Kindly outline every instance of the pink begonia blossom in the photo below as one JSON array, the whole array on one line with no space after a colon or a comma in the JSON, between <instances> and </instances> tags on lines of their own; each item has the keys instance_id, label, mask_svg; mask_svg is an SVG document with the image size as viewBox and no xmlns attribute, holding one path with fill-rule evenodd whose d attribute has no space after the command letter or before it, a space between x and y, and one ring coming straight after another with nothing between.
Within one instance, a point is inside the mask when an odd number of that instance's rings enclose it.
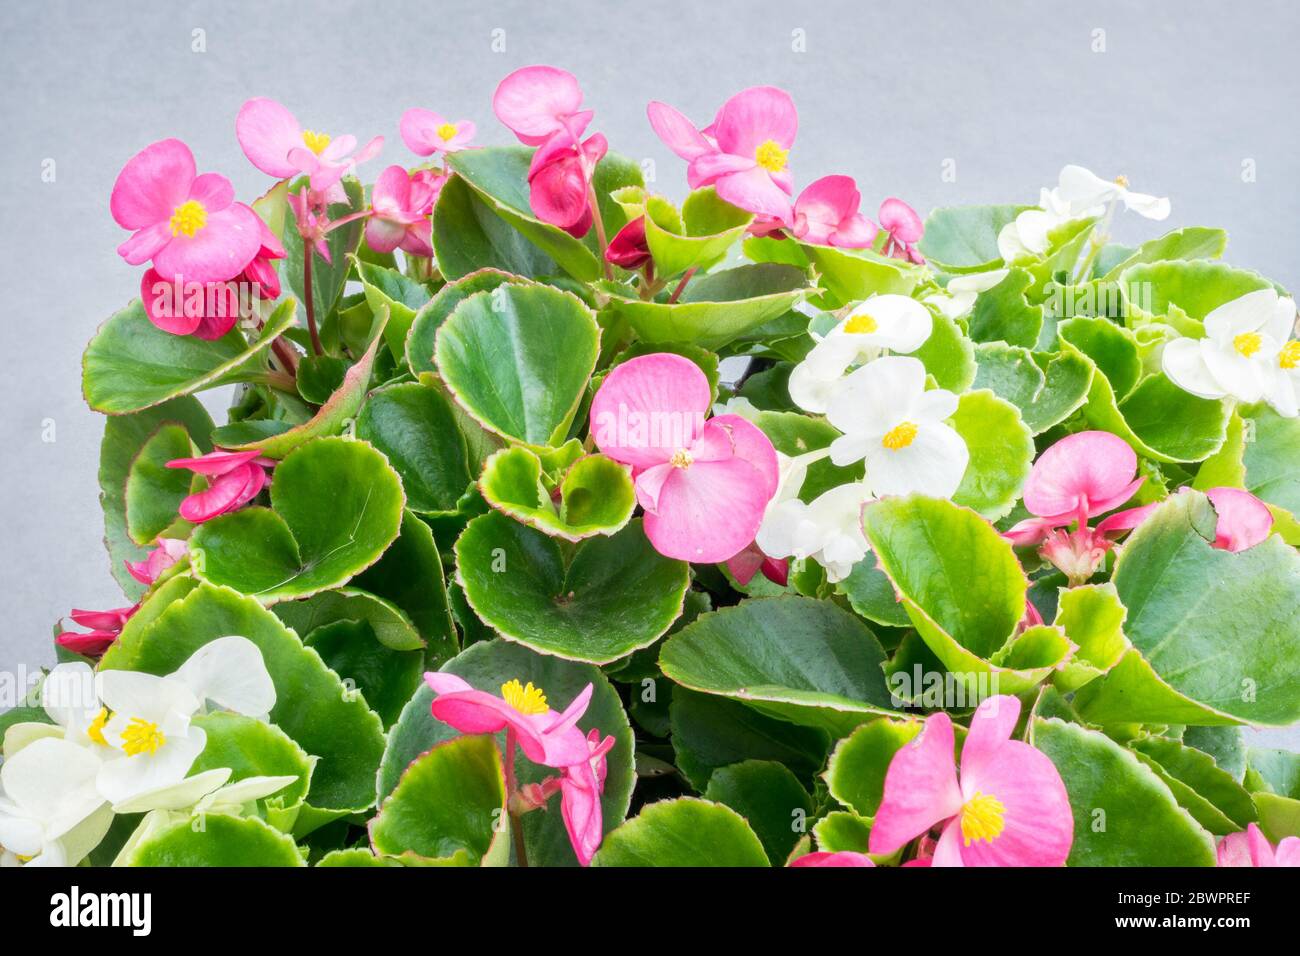
<instances>
[{"instance_id":1,"label":"pink begonia blossom","mask_svg":"<svg viewBox=\"0 0 1300 956\"><path fill-rule=\"evenodd\" d=\"M536 150L529 168L530 207L538 218L579 238L588 232L594 222L590 184L596 166L607 152L608 144L603 134L596 133L577 146L561 133Z\"/></svg>"},{"instance_id":2,"label":"pink begonia blossom","mask_svg":"<svg viewBox=\"0 0 1300 956\"><path fill-rule=\"evenodd\" d=\"M593 115L591 110L581 110L582 92L576 78L566 71L550 66L536 65L516 69L500 82L493 96L493 109L500 121L514 132L524 145L541 146L557 136L564 142L571 144L578 141Z\"/></svg>"},{"instance_id":3,"label":"pink begonia blossom","mask_svg":"<svg viewBox=\"0 0 1300 956\"><path fill-rule=\"evenodd\" d=\"M345 135L332 138L325 134L304 128L287 108L274 100L259 97L248 100L242 106L236 119L236 136L247 158L261 171L277 179L284 179L301 174L308 175L313 192L325 192L335 185L357 165L375 156L383 146L383 136L376 136L358 151L355 136Z\"/></svg>"},{"instance_id":4,"label":"pink begonia blossom","mask_svg":"<svg viewBox=\"0 0 1300 956\"><path fill-rule=\"evenodd\" d=\"M187 554L188 544L182 539L159 537L156 541L156 545L143 560L136 562L124 561L126 568L133 578L145 586L152 586L165 571L174 565Z\"/></svg>"},{"instance_id":5,"label":"pink begonia blossom","mask_svg":"<svg viewBox=\"0 0 1300 956\"><path fill-rule=\"evenodd\" d=\"M886 233L887 237L882 251L884 255L923 265L925 261L916 247L923 234L923 224L921 218L910 205L897 198L888 198L882 203L878 214L880 229Z\"/></svg>"},{"instance_id":6,"label":"pink begonia blossom","mask_svg":"<svg viewBox=\"0 0 1300 956\"><path fill-rule=\"evenodd\" d=\"M1300 867L1300 837L1293 836L1285 837L1274 848L1255 823L1249 823L1246 831L1227 834L1220 842L1217 849L1217 861L1219 867Z\"/></svg>"},{"instance_id":7,"label":"pink begonia blossom","mask_svg":"<svg viewBox=\"0 0 1300 956\"><path fill-rule=\"evenodd\" d=\"M950 717L942 711L928 716L919 735L897 751L887 771L882 801L870 830L869 849L872 854L890 854L936 827L942 828L931 863L935 866L1063 866L1073 843L1073 816L1068 796L1056 767L1046 755L1025 743L1011 739L1020 711L1020 700L1007 694L987 698L975 711L961 753L960 775L954 760L954 732Z\"/></svg>"},{"instance_id":8,"label":"pink begonia blossom","mask_svg":"<svg viewBox=\"0 0 1300 956\"><path fill-rule=\"evenodd\" d=\"M789 574L789 558L773 558L767 555L754 542L728 559L726 563L729 571L741 586L746 586L759 571L769 580L783 587L787 585Z\"/></svg>"},{"instance_id":9,"label":"pink begonia blossom","mask_svg":"<svg viewBox=\"0 0 1300 956\"><path fill-rule=\"evenodd\" d=\"M790 232L797 238L808 243L846 248L865 248L871 246L878 228L859 212L860 194L853 179L847 176L831 175L817 180L801 191L793 206L793 224Z\"/></svg>"},{"instance_id":10,"label":"pink begonia blossom","mask_svg":"<svg viewBox=\"0 0 1300 956\"><path fill-rule=\"evenodd\" d=\"M581 865L588 866L603 838L603 815L601 802L607 771L606 755L614 746L615 740L612 735L602 738L598 730L593 729L586 737L590 752L588 760L563 768L560 783L562 817L572 846Z\"/></svg>"},{"instance_id":11,"label":"pink begonia blossom","mask_svg":"<svg viewBox=\"0 0 1300 956\"><path fill-rule=\"evenodd\" d=\"M638 216L627 223L610 241L605 251L605 258L612 264L628 270L636 270L651 262L652 258L646 238L645 216Z\"/></svg>"},{"instance_id":12,"label":"pink begonia blossom","mask_svg":"<svg viewBox=\"0 0 1300 956\"><path fill-rule=\"evenodd\" d=\"M806 854L787 864L792 868L849 867L875 867L874 863L867 855L851 851L828 852L823 851Z\"/></svg>"},{"instance_id":13,"label":"pink begonia blossom","mask_svg":"<svg viewBox=\"0 0 1300 956\"><path fill-rule=\"evenodd\" d=\"M661 555L701 563L724 562L751 544L780 480L775 450L766 435L744 417L728 413L705 421L711 400L709 380L694 362L673 353L657 353L631 359L610 371L591 403L591 429L598 447L607 456L632 467L637 499L645 511L644 526L648 538Z\"/></svg>"},{"instance_id":14,"label":"pink begonia blossom","mask_svg":"<svg viewBox=\"0 0 1300 956\"><path fill-rule=\"evenodd\" d=\"M372 214L365 224L365 240L375 252L387 253L399 248L414 255L429 257L433 255L429 214L442 182L434 177L411 175L400 164L386 167L377 179L372 190Z\"/></svg>"},{"instance_id":15,"label":"pink begonia blossom","mask_svg":"<svg viewBox=\"0 0 1300 956\"><path fill-rule=\"evenodd\" d=\"M132 266L152 260L154 269L165 279L181 279L200 283L225 281L242 273L260 249L261 221L249 207L234 201L234 190L228 178L212 173L198 174L191 149L177 139L167 139L150 145L131 158L117 177L111 194L110 209L115 222L134 233L117 251Z\"/></svg>"},{"instance_id":16,"label":"pink begonia blossom","mask_svg":"<svg viewBox=\"0 0 1300 956\"><path fill-rule=\"evenodd\" d=\"M127 621L139 608L138 604L133 606L102 611L72 609L68 615L77 624L90 630L83 632L63 630L56 637L56 643L61 647L74 653L89 657L99 657L116 641Z\"/></svg>"},{"instance_id":17,"label":"pink begonia blossom","mask_svg":"<svg viewBox=\"0 0 1300 956\"><path fill-rule=\"evenodd\" d=\"M467 148L476 133L476 125L468 120L453 122L430 110L421 108L410 108L403 113L399 122L400 134L408 149L420 156L428 156L438 153L452 153Z\"/></svg>"},{"instance_id":18,"label":"pink begonia blossom","mask_svg":"<svg viewBox=\"0 0 1300 956\"><path fill-rule=\"evenodd\" d=\"M688 181L692 189L713 185L721 198L740 208L790 225L793 182L786 158L793 145L798 125L797 111L788 92L772 87L753 87L735 94L723 104L711 125L700 131L678 110L659 102L650 102L646 112L656 134L675 153L688 162Z\"/></svg>"},{"instance_id":19,"label":"pink begonia blossom","mask_svg":"<svg viewBox=\"0 0 1300 956\"><path fill-rule=\"evenodd\" d=\"M197 458L176 459L167 463L168 468L184 468L206 477L210 485L204 490L187 496L180 504L179 511L182 518L193 523L201 523L240 508L255 498L269 480L267 469L274 464L271 460L262 458L258 451L229 452L218 450Z\"/></svg>"},{"instance_id":20,"label":"pink begonia blossom","mask_svg":"<svg viewBox=\"0 0 1300 956\"><path fill-rule=\"evenodd\" d=\"M296 226L305 246L311 246L325 262L331 263L331 255L326 239L330 225L325 204L314 200L312 194L306 188L296 192L290 192L287 197L290 208L294 215Z\"/></svg>"}]
</instances>

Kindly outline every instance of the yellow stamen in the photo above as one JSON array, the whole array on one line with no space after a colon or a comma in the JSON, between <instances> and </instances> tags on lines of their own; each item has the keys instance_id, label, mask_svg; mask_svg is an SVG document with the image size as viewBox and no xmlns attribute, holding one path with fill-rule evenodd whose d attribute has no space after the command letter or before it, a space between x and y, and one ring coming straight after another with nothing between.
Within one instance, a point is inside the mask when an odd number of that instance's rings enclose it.
<instances>
[{"instance_id":1,"label":"yellow stamen","mask_svg":"<svg viewBox=\"0 0 1300 956\"><path fill-rule=\"evenodd\" d=\"M983 840L991 843L1003 832L1005 825L1005 807L994 795L988 795L978 792L962 807L960 823L964 845L969 847L972 842Z\"/></svg>"},{"instance_id":2,"label":"yellow stamen","mask_svg":"<svg viewBox=\"0 0 1300 956\"><path fill-rule=\"evenodd\" d=\"M330 143L331 138L328 134L322 133L312 130L303 130L303 140L306 147L314 153L320 155Z\"/></svg>"},{"instance_id":3,"label":"yellow stamen","mask_svg":"<svg viewBox=\"0 0 1300 956\"><path fill-rule=\"evenodd\" d=\"M689 467L693 462L693 456L685 449L678 449L671 457L669 462L673 467L681 469Z\"/></svg>"},{"instance_id":4,"label":"yellow stamen","mask_svg":"<svg viewBox=\"0 0 1300 956\"><path fill-rule=\"evenodd\" d=\"M444 123L436 129L436 135L445 142L449 141L457 135L458 129L456 125L452 123Z\"/></svg>"},{"instance_id":5,"label":"yellow stamen","mask_svg":"<svg viewBox=\"0 0 1300 956\"><path fill-rule=\"evenodd\" d=\"M520 713L526 715L533 715L545 713L549 709L545 695L541 689L528 682L526 686L521 685L518 679L514 679L501 685L502 696L506 703Z\"/></svg>"},{"instance_id":6,"label":"yellow stamen","mask_svg":"<svg viewBox=\"0 0 1300 956\"><path fill-rule=\"evenodd\" d=\"M1121 175L1115 177L1114 182L1122 188L1128 188L1129 184L1127 177L1121 174Z\"/></svg>"},{"instance_id":7,"label":"yellow stamen","mask_svg":"<svg viewBox=\"0 0 1300 956\"><path fill-rule=\"evenodd\" d=\"M755 154L755 159L758 165L772 173L779 173L785 169L788 150L781 147L778 143L769 139L757 147Z\"/></svg>"},{"instance_id":8,"label":"yellow stamen","mask_svg":"<svg viewBox=\"0 0 1300 956\"><path fill-rule=\"evenodd\" d=\"M131 719L127 727L122 733L122 749L129 756L145 753L153 754L165 743L166 738L156 724L137 717Z\"/></svg>"},{"instance_id":9,"label":"yellow stamen","mask_svg":"<svg viewBox=\"0 0 1300 956\"><path fill-rule=\"evenodd\" d=\"M878 322L870 315L866 313L859 313L852 316L844 327L844 332L859 334L869 334L878 331L879 327Z\"/></svg>"},{"instance_id":10,"label":"yellow stamen","mask_svg":"<svg viewBox=\"0 0 1300 956\"><path fill-rule=\"evenodd\" d=\"M35 857L33 856L23 855L19 854L15 854L15 855L19 862L25 864L30 862Z\"/></svg>"},{"instance_id":11,"label":"yellow stamen","mask_svg":"<svg viewBox=\"0 0 1300 956\"><path fill-rule=\"evenodd\" d=\"M191 199L175 207L169 222L171 234L175 236L183 234L187 237L191 238L200 230L206 226L207 217L205 208L200 202Z\"/></svg>"},{"instance_id":12,"label":"yellow stamen","mask_svg":"<svg viewBox=\"0 0 1300 956\"><path fill-rule=\"evenodd\" d=\"M884 447L892 451L896 451L909 446L914 440L918 432L918 427L915 423L904 421L892 429L883 436L881 442Z\"/></svg>"},{"instance_id":13,"label":"yellow stamen","mask_svg":"<svg viewBox=\"0 0 1300 956\"><path fill-rule=\"evenodd\" d=\"M1247 332L1236 335L1233 340L1233 346L1238 353L1245 357L1250 357L1260 349L1262 345L1262 338L1260 334L1256 332Z\"/></svg>"},{"instance_id":14,"label":"yellow stamen","mask_svg":"<svg viewBox=\"0 0 1300 956\"><path fill-rule=\"evenodd\" d=\"M1300 340L1294 340L1288 342L1283 348L1279 357L1279 364L1281 368L1289 370L1294 369L1300 364Z\"/></svg>"},{"instance_id":15,"label":"yellow stamen","mask_svg":"<svg viewBox=\"0 0 1300 956\"><path fill-rule=\"evenodd\" d=\"M109 716L107 708L101 708L87 728L86 733L88 738L97 744L104 746L109 746L105 738L103 732Z\"/></svg>"}]
</instances>

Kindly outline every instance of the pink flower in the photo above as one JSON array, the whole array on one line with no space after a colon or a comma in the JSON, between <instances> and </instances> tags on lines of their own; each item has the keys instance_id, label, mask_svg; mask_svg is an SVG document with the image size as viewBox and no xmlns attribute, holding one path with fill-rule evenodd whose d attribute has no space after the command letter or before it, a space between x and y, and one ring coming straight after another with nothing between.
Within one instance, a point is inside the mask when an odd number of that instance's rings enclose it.
<instances>
[{"instance_id":1,"label":"pink flower","mask_svg":"<svg viewBox=\"0 0 1300 956\"><path fill-rule=\"evenodd\" d=\"M976 710L962 750L960 778L954 760L954 734L950 717L941 711L928 717L920 734L896 753L886 774L883 799L871 829L869 847L871 854L890 854L939 825L942 829L932 860L933 866L1060 866L1066 862L1073 840L1073 817L1067 793L1055 766L1045 754L1011 737L1020 712L1020 700L1005 694L987 698Z\"/></svg>"},{"instance_id":2,"label":"pink flower","mask_svg":"<svg viewBox=\"0 0 1300 956\"><path fill-rule=\"evenodd\" d=\"M571 844L581 865L587 866L603 840L603 818L601 802L607 770L606 754L613 748L615 741L613 735L602 738L598 730L593 729L586 738L590 751L589 759L563 769L560 780L561 812Z\"/></svg>"},{"instance_id":3,"label":"pink flower","mask_svg":"<svg viewBox=\"0 0 1300 956\"><path fill-rule=\"evenodd\" d=\"M305 188L295 192L290 192L287 197L289 205L295 217L295 224L302 238L305 246L310 245L325 262L331 263L331 255L326 239L331 225L327 215L327 205L319 194L314 194Z\"/></svg>"},{"instance_id":4,"label":"pink flower","mask_svg":"<svg viewBox=\"0 0 1300 956\"><path fill-rule=\"evenodd\" d=\"M281 293L281 286L277 271L272 261L285 258L287 254L280 240L262 219L258 217L260 228L260 246L256 255L237 280L251 284L255 290L257 297L275 300Z\"/></svg>"},{"instance_id":5,"label":"pink flower","mask_svg":"<svg viewBox=\"0 0 1300 956\"><path fill-rule=\"evenodd\" d=\"M790 868L838 867L875 867L874 862L864 854L850 851L830 852L821 851L806 854L787 864Z\"/></svg>"},{"instance_id":6,"label":"pink flower","mask_svg":"<svg viewBox=\"0 0 1300 956\"><path fill-rule=\"evenodd\" d=\"M793 181L787 165L787 155L794 142L798 124L796 108L788 92L772 87L753 87L737 93L723 104L711 126L699 131L682 113L660 102L651 102L646 112L657 135L675 153L688 162L688 182L693 190L713 184L721 198L742 209L790 224Z\"/></svg>"},{"instance_id":7,"label":"pink flower","mask_svg":"<svg viewBox=\"0 0 1300 956\"><path fill-rule=\"evenodd\" d=\"M137 562L124 561L125 566L132 577L143 585L150 586L155 583L162 573L174 565L187 554L188 546L186 540L160 537L156 539L156 547L150 551L144 560Z\"/></svg>"},{"instance_id":8,"label":"pink flower","mask_svg":"<svg viewBox=\"0 0 1300 956\"><path fill-rule=\"evenodd\" d=\"M561 131L534 152L528 175L531 209L538 218L580 238L590 229L594 219L591 203L590 181L597 164L607 151L607 141L603 134L594 134L578 146Z\"/></svg>"},{"instance_id":9,"label":"pink flower","mask_svg":"<svg viewBox=\"0 0 1300 956\"><path fill-rule=\"evenodd\" d=\"M644 530L656 549L666 556L705 564L725 561L751 544L778 483L777 455L769 439L755 426L741 416L728 414L705 421L711 398L708 379L691 360L671 353L657 353L628 360L609 372L592 402L590 422L597 446L610 458L632 466L637 499L645 511Z\"/></svg>"},{"instance_id":10,"label":"pink flower","mask_svg":"<svg viewBox=\"0 0 1300 956\"><path fill-rule=\"evenodd\" d=\"M646 239L645 216L639 216L627 223L611 240L605 251L605 258L612 264L628 270L636 270L651 262L651 255Z\"/></svg>"},{"instance_id":11,"label":"pink flower","mask_svg":"<svg viewBox=\"0 0 1300 956\"><path fill-rule=\"evenodd\" d=\"M879 210L880 227L888 234L882 251L884 255L905 260L918 264L924 264L925 260L916 248L916 244L921 239L924 230L921 218L908 204L897 198L887 198L882 204Z\"/></svg>"},{"instance_id":12,"label":"pink flower","mask_svg":"<svg viewBox=\"0 0 1300 956\"><path fill-rule=\"evenodd\" d=\"M334 186L357 165L375 156L383 146L383 136L376 136L358 151L356 138L350 134L335 137L303 128L288 109L274 100L259 97L245 101L236 119L236 136L247 158L261 171L278 179L285 179L300 174L309 175L312 192L324 192Z\"/></svg>"},{"instance_id":13,"label":"pink flower","mask_svg":"<svg viewBox=\"0 0 1300 956\"><path fill-rule=\"evenodd\" d=\"M859 212L860 194L853 179L847 176L833 175L816 180L804 189L794 203L792 234L807 243L848 248L870 248L878 228Z\"/></svg>"},{"instance_id":14,"label":"pink flower","mask_svg":"<svg viewBox=\"0 0 1300 956\"><path fill-rule=\"evenodd\" d=\"M90 630L86 632L62 631L56 636L56 643L67 650L88 657L99 657L116 641L127 620L138 610L139 604L129 607L100 611L73 609L69 615L75 623Z\"/></svg>"},{"instance_id":15,"label":"pink flower","mask_svg":"<svg viewBox=\"0 0 1300 956\"><path fill-rule=\"evenodd\" d=\"M437 152L450 153L465 149L476 134L476 125L471 121L449 122L435 112L421 108L411 108L404 112L399 123L400 136L411 151L421 156L430 156Z\"/></svg>"},{"instance_id":16,"label":"pink flower","mask_svg":"<svg viewBox=\"0 0 1300 956\"><path fill-rule=\"evenodd\" d=\"M1249 823L1245 832L1229 833L1219 842L1217 853L1219 867L1300 867L1300 837L1291 836L1282 839L1274 849L1256 823Z\"/></svg>"},{"instance_id":17,"label":"pink flower","mask_svg":"<svg viewBox=\"0 0 1300 956\"><path fill-rule=\"evenodd\" d=\"M111 193L110 208L114 221L134 234L118 247L118 253L133 266L152 260L154 269L166 279L181 278L198 282L223 281L238 275L260 250L261 221L249 207L235 202L233 186L227 178L213 173L197 174L193 155L185 143L169 138L145 148L130 159L119 174Z\"/></svg>"},{"instance_id":18,"label":"pink flower","mask_svg":"<svg viewBox=\"0 0 1300 956\"><path fill-rule=\"evenodd\" d=\"M365 224L366 243L375 251L386 253L398 248L414 255L430 257L434 254L431 244L431 225L428 216L442 182L429 177L410 175L400 164L386 167L375 182L372 192L372 214Z\"/></svg>"},{"instance_id":19,"label":"pink flower","mask_svg":"<svg viewBox=\"0 0 1300 956\"><path fill-rule=\"evenodd\" d=\"M575 77L566 71L550 66L536 65L515 70L501 81L493 97L493 109L500 121L514 132L518 139L526 145L541 146L557 136L570 145L578 141L593 115L591 110L581 110L582 91Z\"/></svg>"},{"instance_id":20,"label":"pink flower","mask_svg":"<svg viewBox=\"0 0 1300 956\"><path fill-rule=\"evenodd\" d=\"M1232 552L1239 552L1262 542L1269 536L1273 522L1272 514L1264 502L1245 490L1229 487L1210 488L1206 493L1217 514L1215 547Z\"/></svg>"},{"instance_id":21,"label":"pink flower","mask_svg":"<svg viewBox=\"0 0 1300 956\"><path fill-rule=\"evenodd\" d=\"M259 457L258 451L230 452L218 450L198 458L178 459L167 462L167 467L188 469L209 479L209 488L184 498L179 508L180 517L193 523L201 523L240 508L255 498L269 480L267 470L274 462Z\"/></svg>"},{"instance_id":22,"label":"pink flower","mask_svg":"<svg viewBox=\"0 0 1300 956\"><path fill-rule=\"evenodd\" d=\"M729 571L739 584L743 586L747 585L760 570L767 579L783 587L787 585L789 574L789 560L785 558L770 558L758 546L756 542L752 542L749 546L729 558L726 563Z\"/></svg>"}]
</instances>

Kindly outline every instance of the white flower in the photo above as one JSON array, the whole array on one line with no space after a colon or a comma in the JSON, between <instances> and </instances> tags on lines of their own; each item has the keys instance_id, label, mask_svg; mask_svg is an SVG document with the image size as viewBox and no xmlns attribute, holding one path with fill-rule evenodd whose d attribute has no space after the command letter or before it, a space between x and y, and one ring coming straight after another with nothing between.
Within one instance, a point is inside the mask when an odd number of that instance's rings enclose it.
<instances>
[{"instance_id":1,"label":"white flower","mask_svg":"<svg viewBox=\"0 0 1300 956\"><path fill-rule=\"evenodd\" d=\"M756 537L759 548L767 555L777 558L790 557L815 560L826 569L828 580L833 583L842 580L850 574L854 565L865 557L868 547L862 528L861 509L873 497L865 484L852 483L832 488L809 504L792 497L770 506Z\"/></svg>"},{"instance_id":2,"label":"white flower","mask_svg":"<svg viewBox=\"0 0 1300 956\"><path fill-rule=\"evenodd\" d=\"M829 421L844 433L830 445L832 462L844 466L865 458L867 483L876 496L903 495L914 492L934 497L949 498L959 486L970 457L963 438L944 422L957 410L957 395L942 389L925 390L926 371L919 359L892 355L872 362L849 375L835 396L826 414Z\"/></svg>"},{"instance_id":3,"label":"white flower","mask_svg":"<svg viewBox=\"0 0 1300 956\"><path fill-rule=\"evenodd\" d=\"M1276 364L1265 382L1265 398L1279 415L1290 418L1300 416L1300 340L1289 340L1280 350Z\"/></svg>"},{"instance_id":4,"label":"white flower","mask_svg":"<svg viewBox=\"0 0 1300 956\"><path fill-rule=\"evenodd\" d=\"M985 272L953 276L949 281L944 291L931 294L923 300L927 305L931 305L948 318L959 318L971 310L979 293L989 290L999 284L1008 274L1008 269L997 269Z\"/></svg>"},{"instance_id":5,"label":"white flower","mask_svg":"<svg viewBox=\"0 0 1300 956\"><path fill-rule=\"evenodd\" d=\"M1057 190L1040 189L1040 208L1033 208L1020 212L1015 220L1003 226L997 238L999 253L1006 264L1027 256L1045 256L1050 247L1049 236L1054 229L1073 219L1100 215L1101 209L1088 209L1081 211L1073 211L1070 203L1058 196Z\"/></svg>"},{"instance_id":6,"label":"white flower","mask_svg":"<svg viewBox=\"0 0 1300 956\"><path fill-rule=\"evenodd\" d=\"M791 398L804 410L816 413L825 412L837 387L850 366L873 359L885 349L898 353L912 353L927 340L933 328L933 319L926 306L909 297L895 294L875 295L862 302L822 338L791 373L788 386Z\"/></svg>"},{"instance_id":7,"label":"white flower","mask_svg":"<svg viewBox=\"0 0 1300 956\"><path fill-rule=\"evenodd\" d=\"M724 402L715 402L712 408L712 413L714 417L727 414L733 414L738 415L752 422L756 420L761 411L748 398L738 395L734 395Z\"/></svg>"},{"instance_id":8,"label":"white flower","mask_svg":"<svg viewBox=\"0 0 1300 956\"><path fill-rule=\"evenodd\" d=\"M101 765L99 758L87 748L56 736L33 741L8 758L0 768L0 841L4 865L72 866L79 862L99 843L111 824L113 813L96 788L96 777Z\"/></svg>"},{"instance_id":9,"label":"white flower","mask_svg":"<svg viewBox=\"0 0 1300 956\"><path fill-rule=\"evenodd\" d=\"M1089 214L1097 207L1118 201L1127 209L1153 220L1165 220L1170 213L1171 205L1169 199L1130 191L1126 177L1120 176L1108 182L1085 168L1075 165L1067 165L1060 172L1058 185L1054 191L1056 199L1067 204L1073 217Z\"/></svg>"},{"instance_id":10,"label":"white flower","mask_svg":"<svg viewBox=\"0 0 1300 956\"><path fill-rule=\"evenodd\" d=\"M1198 339L1180 338L1165 344L1161 364L1166 375L1183 390L1207 399L1218 399L1231 396L1244 403L1258 402L1267 392L1285 407L1286 397L1280 379L1285 361L1295 362L1294 349L1284 357L1283 350L1296 317L1296 307L1293 299L1280 297L1275 289L1268 288L1249 293L1216 308L1204 318L1205 337Z\"/></svg>"}]
</instances>

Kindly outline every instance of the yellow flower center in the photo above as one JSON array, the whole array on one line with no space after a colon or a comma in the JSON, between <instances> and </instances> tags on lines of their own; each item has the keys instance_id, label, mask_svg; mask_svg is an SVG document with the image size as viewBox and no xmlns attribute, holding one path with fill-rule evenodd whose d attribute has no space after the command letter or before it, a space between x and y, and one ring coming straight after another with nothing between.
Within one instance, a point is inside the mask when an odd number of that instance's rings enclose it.
<instances>
[{"instance_id":1,"label":"yellow flower center","mask_svg":"<svg viewBox=\"0 0 1300 956\"><path fill-rule=\"evenodd\" d=\"M97 744L104 746L109 746L103 732L109 716L107 708L102 708L88 726L86 732L88 738Z\"/></svg>"},{"instance_id":2,"label":"yellow flower center","mask_svg":"<svg viewBox=\"0 0 1300 956\"><path fill-rule=\"evenodd\" d=\"M909 446L914 440L918 432L918 427L915 423L904 421L885 434L881 440L882 446L890 450L896 451Z\"/></svg>"},{"instance_id":3,"label":"yellow flower center","mask_svg":"<svg viewBox=\"0 0 1300 956\"><path fill-rule=\"evenodd\" d=\"M436 135L445 142L449 141L457 135L458 129L456 125L452 123L444 123L436 129Z\"/></svg>"},{"instance_id":4,"label":"yellow flower center","mask_svg":"<svg viewBox=\"0 0 1300 956\"><path fill-rule=\"evenodd\" d=\"M1300 340L1294 340L1287 343L1283 348L1279 357L1279 364L1281 368L1289 370L1294 369L1300 364Z\"/></svg>"},{"instance_id":5,"label":"yellow flower center","mask_svg":"<svg viewBox=\"0 0 1300 956\"><path fill-rule=\"evenodd\" d=\"M128 725L122 732L122 746L125 753L129 756L133 756L143 753L153 754L165 743L166 737L155 723L147 721L142 718L136 717L131 719Z\"/></svg>"},{"instance_id":6,"label":"yellow flower center","mask_svg":"<svg viewBox=\"0 0 1300 956\"><path fill-rule=\"evenodd\" d=\"M1128 188L1129 184L1129 181L1126 176L1122 174L1115 177L1114 182L1122 188Z\"/></svg>"},{"instance_id":7,"label":"yellow flower center","mask_svg":"<svg viewBox=\"0 0 1300 956\"><path fill-rule=\"evenodd\" d=\"M1256 353L1261 347L1262 343L1262 338L1260 334L1256 332L1247 332L1236 335L1233 340L1233 346L1238 353L1245 357L1249 357Z\"/></svg>"},{"instance_id":8,"label":"yellow flower center","mask_svg":"<svg viewBox=\"0 0 1300 956\"><path fill-rule=\"evenodd\" d=\"M676 451L671 457L669 462L673 467L681 469L689 467L693 462L693 458L689 451L683 448Z\"/></svg>"},{"instance_id":9,"label":"yellow flower center","mask_svg":"<svg viewBox=\"0 0 1300 956\"><path fill-rule=\"evenodd\" d=\"M866 313L860 313L852 316L844 327L844 332L859 334L869 334L878 331L879 327L878 322L870 315Z\"/></svg>"},{"instance_id":10,"label":"yellow flower center","mask_svg":"<svg viewBox=\"0 0 1300 956\"><path fill-rule=\"evenodd\" d=\"M996 797L978 792L964 805L961 811L960 825L965 846L970 846L972 842L983 840L991 843L1003 832L1005 825L1005 807Z\"/></svg>"},{"instance_id":11,"label":"yellow flower center","mask_svg":"<svg viewBox=\"0 0 1300 956\"><path fill-rule=\"evenodd\" d=\"M501 685L501 694L506 703L523 715L534 715L546 713L548 709L546 697L541 689L528 682L526 686L520 684L519 679L514 679Z\"/></svg>"},{"instance_id":12,"label":"yellow flower center","mask_svg":"<svg viewBox=\"0 0 1300 956\"><path fill-rule=\"evenodd\" d=\"M317 155L321 154L331 141L331 137L327 134L318 132L313 130L303 130L303 141L307 148Z\"/></svg>"},{"instance_id":13,"label":"yellow flower center","mask_svg":"<svg viewBox=\"0 0 1300 956\"><path fill-rule=\"evenodd\" d=\"M755 159L758 165L772 173L779 173L785 169L788 150L781 148L778 143L769 139L761 144L756 150Z\"/></svg>"},{"instance_id":14,"label":"yellow flower center","mask_svg":"<svg viewBox=\"0 0 1300 956\"><path fill-rule=\"evenodd\" d=\"M171 234L175 236L183 234L187 237L191 238L200 230L206 226L207 216L205 207L199 202L191 199L175 207L169 222Z\"/></svg>"}]
</instances>

